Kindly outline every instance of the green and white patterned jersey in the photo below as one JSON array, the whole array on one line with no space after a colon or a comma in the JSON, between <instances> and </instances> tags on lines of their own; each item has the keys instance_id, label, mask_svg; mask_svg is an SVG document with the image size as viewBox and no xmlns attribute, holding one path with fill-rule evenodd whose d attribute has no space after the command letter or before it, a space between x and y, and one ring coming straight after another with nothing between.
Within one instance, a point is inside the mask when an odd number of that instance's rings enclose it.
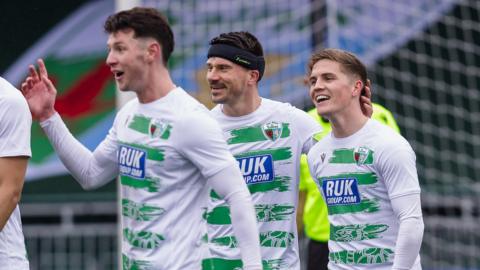
<instances>
[{"instance_id":1,"label":"green and white patterned jersey","mask_svg":"<svg viewBox=\"0 0 480 270\"><path fill-rule=\"evenodd\" d=\"M321 127L309 116L304 112L288 104L266 99L262 99L260 107L252 113L241 117L227 117L221 110L221 105L215 107L212 111L212 115L219 122L230 149L236 158L252 197L259 227L262 258L264 269L282 269L289 270L300 269L295 211L297 206L298 196L299 162L302 153L307 153L314 143L312 136L321 131ZM212 190L210 194L210 203L206 217L208 225L208 238L211 257L208 264L204 263L204 269L241 269L241 257L237 242L234 235L229 214L229 209L225 202Z\"/></svg>"},{"instance_id":2,"label":"green and white patterned jersey","mask_svg":"<svg viewBox=\"0 0 480 270\"><path fill-rule=\"evenodd\" d=\"M331 225L329 247L330 252L328 268L333 270L338 269L392 269L399 226L399 222L391 207L391 199L406 195L420 193L420 189L415 164L415 154L409 144L405 139L390 128L374 120L368 120L364 126L354 134L345 138L335 138L332 133L328 135L313 147L308 155L308 162L313 177L323 196L328 207L329 220ZM418 255L413 269L420 269L420 259Z\"/></svg>"},{"instance_id":3,"label":"green and white patterned jersey","mask_svg":"<svg viewBox=\"0 0 480 270\"><path fill-rule=\"evenodd\" d=\"M123 269L134 270L146 269L185 270L197 270L201 268L201 261L207 248L202 238L206 233L206 225L203 215L207 201L206 179L235 162L227 147L218 124L211 116L206 108L180 88L176 88L166 96L148 104L142 104L136 99L129 102L118 113L113 126L105 142L118 150L117 160L119 168L121 186L123 237Z\"/></svg>"}]
</instances>

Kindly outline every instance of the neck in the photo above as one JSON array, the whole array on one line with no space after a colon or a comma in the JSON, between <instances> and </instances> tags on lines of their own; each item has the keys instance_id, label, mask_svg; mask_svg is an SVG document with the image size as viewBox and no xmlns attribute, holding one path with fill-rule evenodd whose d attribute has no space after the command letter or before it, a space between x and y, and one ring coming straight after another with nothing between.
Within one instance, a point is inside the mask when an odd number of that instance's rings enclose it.
<instances>
[{"instance_id":1,"label":"neck","mask_svg":"<svg viewBox=\"0 0 480 270\"><path fill-rule=\"evenodd\" d=\"M369 118L364 115L361 110L355 110L352 112L339 113L333 116L328 118L331 123L333 135L337 138L344 138L352 135L362 128L368 120Z\"/></svg>"},{"instance_id":2,"label":"neck","mask_svg":"<svg viewBox=\"0 0 480 270\"><path fill-rule=\"evenodd\" d=\"M152 102L165 96L176 87L171 78L169 72L165 67L162 66L155 69L152 69L146 74L147 78L144 88L137 92L137 96L140 103L147 103Z\"/></svg>"},{"instance_id":3,"label":"neck","mask_svg":"<svg viewBox=\"0 0 480 270\"><path fill-rule=\"evenodd\" d=\"M237 117L247 115L255 111L261 104L261 98L258 93L258 89L252 89L251 94L244 95L235 99L234 102L226 103L222 105L222 111L225 115L233 117Z\"/></svg>"}]
</instances>

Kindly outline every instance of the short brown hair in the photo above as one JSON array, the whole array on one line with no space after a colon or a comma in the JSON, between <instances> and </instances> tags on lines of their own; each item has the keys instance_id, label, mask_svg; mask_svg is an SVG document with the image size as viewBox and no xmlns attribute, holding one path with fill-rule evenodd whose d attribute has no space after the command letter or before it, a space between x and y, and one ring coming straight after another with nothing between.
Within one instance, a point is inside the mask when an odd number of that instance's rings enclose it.
<instances>
[{"instance_id":1,"label":"short brown hair","mask_svg":"<svg viewBox=\"0 0 480 270\"><path fill-rule=\"evenodd\" d=\"M314 65L321 60L328 60L339 63L342 71L349 74L359 76L365 87L367 80L367 71L365 66L354 54L344 50L327 48L328 49L323 49L312 54L309 60L308 65L308 71L307 76L310 76Z\"/></svg>"},{"instance_id":2,"label":"short brown hair","mask_svg":"<svg viewBox=\"0 0 480 270\"><path fill-rule=\"evenodd\" d=\"M166 65L171 54L174 48L174 35L166 17L157 10L153 8L137 7L129 10L119 12L109 16L105 22L104 29L109 34L117 32L121 30L132 29L134 32L134 37L150 37L158 41L162 48L163 62Z\"/></svg>"}]
</instances>

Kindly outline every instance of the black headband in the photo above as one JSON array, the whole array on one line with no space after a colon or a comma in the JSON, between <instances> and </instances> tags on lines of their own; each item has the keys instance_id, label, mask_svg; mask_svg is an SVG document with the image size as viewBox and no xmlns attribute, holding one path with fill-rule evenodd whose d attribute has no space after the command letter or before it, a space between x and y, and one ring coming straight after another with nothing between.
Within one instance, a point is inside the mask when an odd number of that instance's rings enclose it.
<instances>
[{"instance_id":1,"label":"black headband","mask_svg":"<svg viewBox=\"0 0 480 270\"><path fill-rule=\"evenodd\" d=\"M263 56L257 56L250 52L233 46L222 44L215 44L210 47L207 57L209 58L212 57L219 57L224 58L233 62L248 69L253 70L259 70L259 82L262 77L264 72L265 66L265 61Z\"/></svg>"}]
</instances>

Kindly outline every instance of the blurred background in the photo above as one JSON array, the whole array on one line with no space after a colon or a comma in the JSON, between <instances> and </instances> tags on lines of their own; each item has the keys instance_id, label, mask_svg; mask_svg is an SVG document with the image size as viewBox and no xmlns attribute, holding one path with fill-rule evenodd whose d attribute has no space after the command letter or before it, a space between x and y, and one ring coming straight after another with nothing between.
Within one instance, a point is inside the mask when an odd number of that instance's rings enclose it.
<instances>
[{"instance_id":1,"label":"blurred background","mask_svg":"<svg viewBox=\"0 0 480 270\"><path fill-rule=\"evenodd\" d=\"M373 85L373 101L391 110L402 132L417 153L417 166L421 185L425 232L421 253L423 269L480 269L480 66L480 0L474 0L234 0L136 0L139 5L156 7L166 15L173 27L176 40L175 52L169 64L175 82L210 107L204 68L209 39L223 32L247 30L255 34L262 42L266 55L267 69L259 88L262 96L289 102L304 110L312 108L303 80L309 55L317 48L336 47L354 52L367 64ZM56 106L72 133L91 150L103 139L112 123L116 108L115 84L105 63L107 37L103 32L103 23L108 15L123 7L131 6L135 1L110 0L28 1L1 1L0 74L18 87L27 74L27 67L40 57L44 58L52 79L59 90ZM21 206L24 230L31 269L88 269L118 269L117 255L117 198L115 181L97 190L85 192L66 171L36 122L32 128L32 158L29 165Z\"/></svg>"}]
</instances>

